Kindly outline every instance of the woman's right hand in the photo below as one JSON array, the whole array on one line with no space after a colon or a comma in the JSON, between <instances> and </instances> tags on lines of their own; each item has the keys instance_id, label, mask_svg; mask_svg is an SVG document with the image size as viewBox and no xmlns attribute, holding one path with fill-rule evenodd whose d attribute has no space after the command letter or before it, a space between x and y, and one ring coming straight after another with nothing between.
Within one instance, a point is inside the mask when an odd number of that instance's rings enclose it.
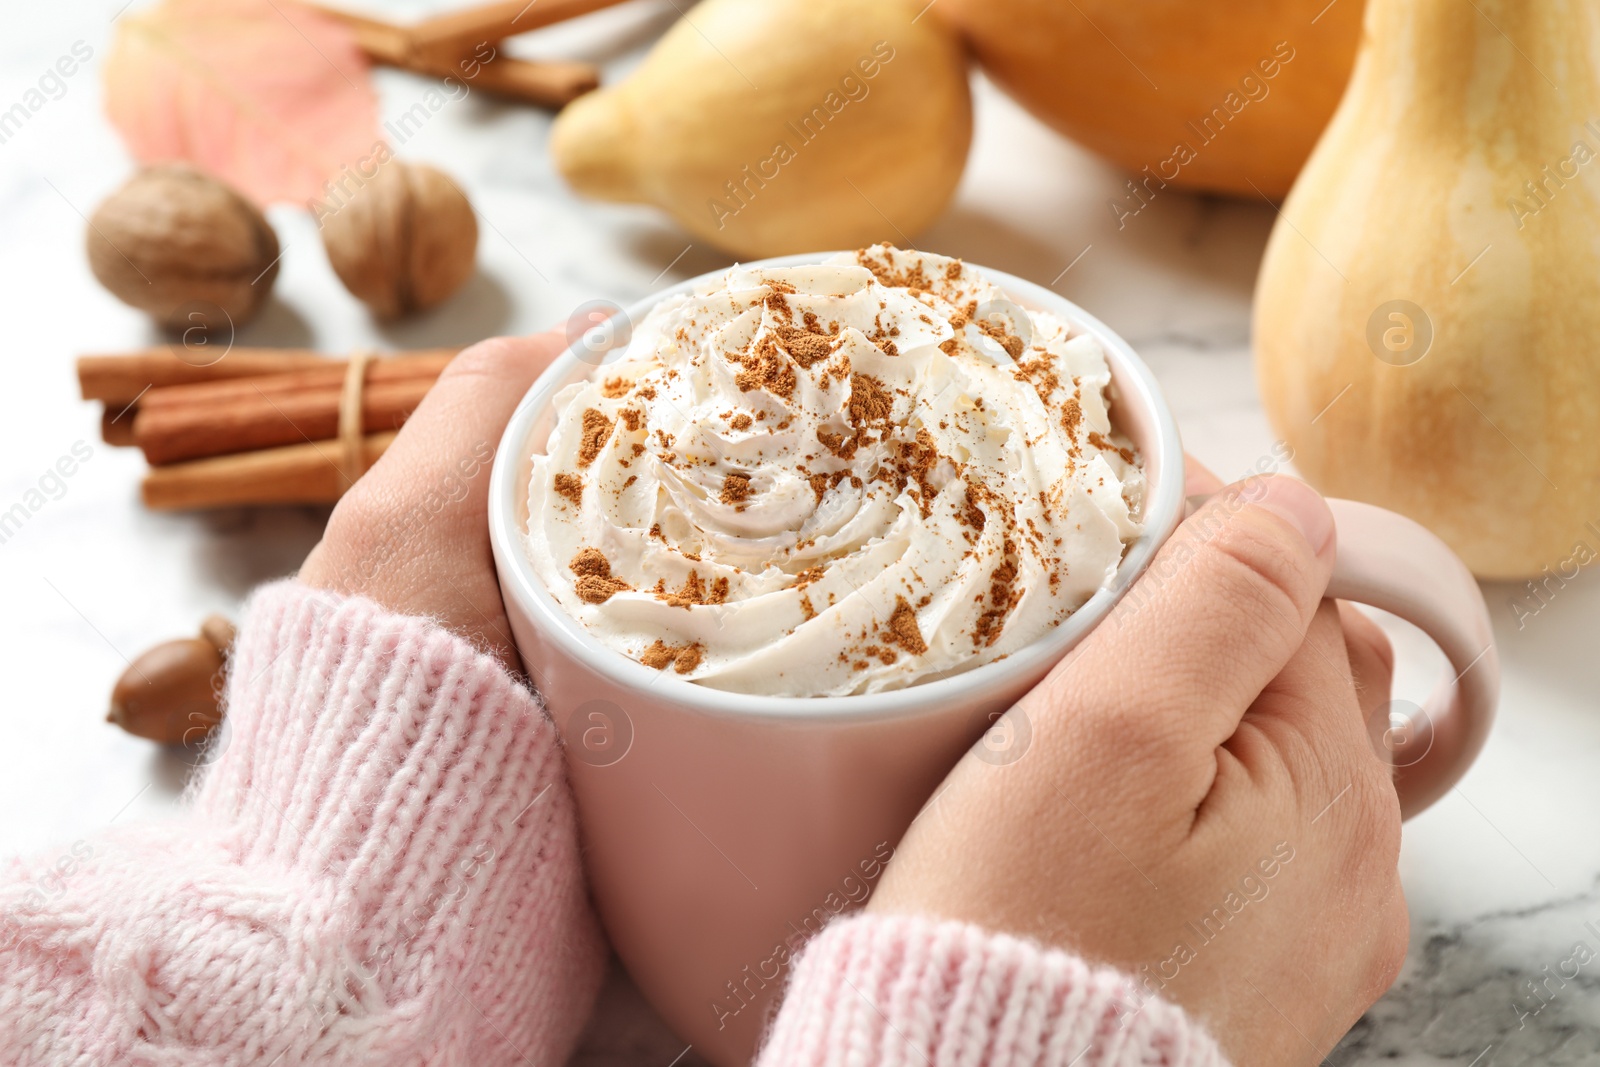
<instances>
[{"instance_id":1,"label":"woman's right hand","mask_svg":"<svg viewBox=\"0 0 1600 1067\"><path fill-rule=\"evenodd\" d=\"M1381 629L1356 611L1323 599L1334 559L1333 518L1317 493L1291 478L1271 477L1234 486L1215 496L1174 533L1137 589L1010 716L1024 716L1031 739L1023 757L1003 766L969 752L906 835L868 908L960 920L1025 936L1119 968L1206 1024L1237 1067L1317 1065L1398 974L1408 941L1408 916L1397 872L1401 814L1387 766L1373 751L1366 722L1388 702L1392 656ZM1214 477L1191 475L1191 492L1216 489Z\"/></svg>"}]
</instances>

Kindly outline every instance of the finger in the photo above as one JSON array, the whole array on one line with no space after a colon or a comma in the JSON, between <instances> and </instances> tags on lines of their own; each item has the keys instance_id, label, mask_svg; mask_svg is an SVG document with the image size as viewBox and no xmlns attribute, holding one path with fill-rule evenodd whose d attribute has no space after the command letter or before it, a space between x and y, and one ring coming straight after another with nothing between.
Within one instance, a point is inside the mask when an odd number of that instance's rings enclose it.
<instances>
[{"instance_id":1,"label":"finger","mask_svg":"<svg viewBox=\"0 0 1600 1067\"><path fill-rule=\"evenodd\" d=\"M1185 454L1185 498L1207 497L1221 490L1225 486L1220 478L1191 455Z\"/></svg>"},{"instance_id":2,"label":"finger","mask_svg":"<svg viewBox=\"0 0 1600 1067\"><path fill-rule=\"evenodd\" d=\"M1300 736L1309 739L1313 748L1349 744L1366 745L1366 738L1346 643L1346 636L1336 602L1325 600L1318 606L1303 642L1283 668L1264 689L1247 716L1258 724L1271 723L1288 728Z\"/></svg>"},{"instance_id":3,"label":"finger","mask_svg":"<svg viewBox=\"0 0 1600 1067\"><path fill-rule=\"evenodd\" d=\"M433 492L451 511L481 515L487 491L489 461L514 410L538 375L565 349L563 332L554 330L530 337L489 339L463 350L447 367L387 450L363 480L372 480L364 489L406 500Z\"/></svg>"},{"instance_id":4,"label":"finger","mask_svg":"<svg viewBox=\"0 0 1600 1067\"><path fill-rule=\"evenodd\" d=\"M1337 604L1364 730L1374 714L1389 706L1394 666L1394 650L1384 630L1369 616L1354 605L1342 601Z\"/></svg>"},{"instance_id":5,"label":"finger","mask_svg":"<svg viewBox=\"0 0 1600 1067\"><path fill-rule=\"evenodd\" d=\"M1322 803L1352 779L1352 769L1372 757L1365 730L1358 726L1357 704L1337 605L1324 599L1315 611L1302 643L1247 711L1237 729L1218 749L1217 772L1207 795L1243 789L1260 790L1264 783L1282 782L1296 795Z\"/></svg>"},{"instance_id":6,"label":"finger","mask_svg":"<svg viewBox=\"0 0 1600 1067\"><path fill-rule=\"evenodd\" d=\"M1317 492L1292 478L1273 476L1238 484L1217 495L1177 529L1141 579L1097 629L1068 669L1057 671L1051 682L1070 677L1071 705L1104 711L1110 728L1138 727L1127 736L1177 738L1204 757L1233 733L1246 709L1299 649L1328 584L1335 552L1332 514ZM1093 659L1094 670L1069 669Z\"/></svg>"},{"instance_id":7,"label":"finger","mask_svg":"<svg viewBox=\"0 0 1600 1067\"><path fill-rule=\"evenodd\" d=\"M1284 767L1303 795L1320 798L1339 792L1359 769L1384 762L1374 750L1367 723L1387 699L1388 673L1383 651L1388 646L1380 629L1364 616L1345 625L1350 608L1325 600L1318 608L1302 645L1265 689L1245 717L1245 726L1224 745L1257 780L1270 761ZM1376 692L1363 693L1355 677L1358 660Z\"/></svg>"}]
</instances>

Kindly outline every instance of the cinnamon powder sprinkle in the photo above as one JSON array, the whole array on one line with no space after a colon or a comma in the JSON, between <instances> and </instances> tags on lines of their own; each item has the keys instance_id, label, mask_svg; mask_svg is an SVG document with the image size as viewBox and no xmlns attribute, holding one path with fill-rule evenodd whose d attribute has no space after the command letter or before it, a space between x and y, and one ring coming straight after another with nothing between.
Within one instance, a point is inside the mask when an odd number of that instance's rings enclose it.
<instances>
[{"instance_id":1,"label":"cinnamon powder sprinkle","mask_svg":"<svg viewBox=\"0 0 1600 1067\"><path fill-rule=\"evenodd\" d=\"M851 395L847 408L852 424L858 427L870 424L887 422L893 414L893 399L879 379L867 374L853 373L851 377Z\"/></svg>"},{"instance_id":2,"label":"cinnamon powder sprinkle","mask_svg":"<svg viewBox=\"0 0 1600 1067\"><path fill-rule=\"evenodd\" d=\"M841 434L819 426L815 434L819 441L832 453L836 456L847 461L853 459L860 440L854 437L848 440ZM813 478L813 489L817 486Z\"/></svg>"},{"instance_id":3,"label":"cinnamon powder sprinkle","mask_svg":"<svg viewBox=\"0 0 1600 1067\"><path fill-rule=\"evenodd\" d=\"M1041 357L1018 362L1012 372L1015 380L1031 382L1042 404L1049 406L1053 395L1061 386L1060 378L1055 369L1053 361L1048 357ZM1072 402L1077 403L1075 397Z\"/></svg>"},{"instance_id":4,"label":"cinnamon powder sprinkle","mask_svg":"<svg viewBox=\"0 0 1600 1067\"><path fill-rule=\"evenodd\" d=\"M703 658L703 648L698 642L679 646L669 645L658 639L641 653L640 662L644 665L661 671L671 665L679 675L689 674L699 666Z\"/></svg>"},{"instance_id":5,"label":"cinnamon powder sprinkle","mask_svg":"<svg viewBox=\"0 0 1600 1067\"><path fill-rule=\"evenodd\" d=\"M979 532L984 529L986 522L986 515L980 506L984 490L970 482L966 482L963 506L958 516L964 524Z\"/></svg>"},{"instance_id":6,"label":"cinnamon powder sprinkle","mask_svg":"<svg viewBox=\"0 0 1600 1067\"><path fill-rule=\"evenodd\" d=\"M751 494L749 475L735 473L727 475L724 479L720 494L720 500L723 504L734 505L741 504L749 498Z\"/></svg>"},{"instance_id":7,"label":"cinnamon powder sprinkle","mask_svg":"<svg viewBox=\"0 0 1600 1067\"><path fill-rule=\"evenodd\" d=\"M733 429L737 431L742 431L748 429L752 424L752 418L747 414L741 413L734 416L730 424Z\"/></svg>"},{"instance_id":8,"label":"cinnamon powder sprinkle","mask_svg":"<svg viewBox=\"0 0 1600 1067\"><path fill-rule=\"evenodd\" d=\"M815 363L825 360L831 355L833 347L832 341L826 336L810 330L791 327L778 327L775 331L780 341L792 359L803 368L809 369Z\"/></svg>"},{"instance_id":9,"label":"cinnamon powder sprinkle","mask_svg":"<svg viewBox=\"0 0 1600 1067\"><path fill-rule=\"evenodd\" d=\"M900 447L900 458L898 464L898 482L902 486L908 481L914 481L917 486L920 511L925 518L930 514L932 501L939 491L931 480L931 474L941 458L932 435L926 427L918 429L915 443L901 442Z\"/></svg>"},{"instance_id":10,"label":"cinnamon powder sprinkle","mask_svg":"<svg viewBox=\"0 0 1600 1067\"><path fill-rule=\"evenodd\" d=\"M637 432L642 422L643 413L640 409L632 408L625 408L617 412L629 432Z\"/></svg>"},{"instance_id":11,"label":"cinnamon powder sprinkle","mask_svg":"<svg viewBox=\"0 0 1600 1067\"><path fill-rule=\"evenodd\" d=\"M600 550L592 547L586 547L578 552L568 566L579 578L574 588L581 599L590 604L601 604L618 592L631 591L633 587L625 581L612 576L610 563Z\"/></svg>"},{"instance_id":12,"label":"cinnamon powder sprinkle","mask_svg":"<svg viewBox=\"0 0 1600 1067\"><path fill-rule=\"evenodd\" d=\"M890 265L872 256L863 248L856 251L857 263L871 271L881 284L894 288L906 288L914 290L925 290L931 288L931 283L926 274L923 264L918 262L909 270L896 271Z\"/></svg>"},{"instance_id":13,"label":"cinnamon powder sprinkle","mask_svg":"<svg viewBox=\"0 0 1600 1067\"><path fill-rule=\"evenodd\" d=\"M843 481L850 480L858 489L861 485L860 479L847 470L842 470L829 473L816 473L809 476L809 483L819 502L829 490L836 487Z\"/></svg>"},{"instance_id":14,"label":"cinnamon powder sprinkle","mask_svg":"<svg viewBox=\"0 0 1600 1067\"><path fill-rule=\"evenodd\" d=\"M590 408L583 411L578 461L581 467L588 467L597 456L611 434L614 423L597 409Z\"/></svg>"},{"instance_id":15,"label":"cinnamon powder sprinkle","mask_svg":"<svg viewBox=\"0 0 1600 1067\"><path fill-rule=\"evenodd\" d=\"M824 567L818 564L801 571L795 578L791 588L802 589L824 578Z\"/></svg>"},{"instance_id":16,"label":"cinnamon powder sprinkle","mask_svg":"<svg viewBox=\"0 0 1600 1067\"><path fill-rule=\"evenodd\" d=\"M559 473L554 476L553 487L557 493L565 498L575 505L581 504L584 485L582 478L576 475L564 473Z\"/></svg>"},{"instance_id":17,"label":"cinnamon powder sprinkle","mask_svg":"<svg viewBox=\"0 0 1600 1067\"><path fill-rule=\"evenodd\" d=\"M1014 360L1021 356L1024 346L1022 340L1008 331L1001 325L986 321L979 321L977 326L1001 347Z\"/></svg>"},{"instance_id":18,"label":"cinnamon powder sprinkle","mask_svg":"<svg viewBox=\"0 0 1600 1067\"><path fill-rule=\"evenodd\" d=\"M796 288L788 283L776 281L768 281L768 286L771 291L763 301L765 306L785 322L790 322L793 318L793 311L785 296L798 293Z\"/></svg>"},{"instance_id":19,"label":"cinnamon powder sprinkle","mask_svg":"<svg viewBox=\"0 0 1600 1067\"><path fill-rule=\"evenodd\" d=\"M569 564L570 569L579 576L590 576L609 577L611 570L609 561L598 548L587 547L580 550Z\"/></svg>"},{"instance_id":20,"label":"cinnamon powder sprinkle","mask_svg":"<svg viewBox=\"0 0 1600 1067\"><path fill-rule=\"evenodd\" d=\"M659 583L655 592L656 597L675 607L689 608L693 606L721 604L726 600L729 590L729 580L725 577L719 577L708 585L696 570L691 570L682 587L675 591L666 591L663 584Z\"/></svg>"},{"instance_id":21,"label":"cinnamon powder sprinkle","mask_svg":"<svg viewBox=\"0 0 1600 1067\"><path fill-rule=\"evenodd\" d=\"M1015 553L1015 544L1008 538L1004 544L1005 560L991 572L988 608L978 619L972 634L974 648L991 647L999 638L1004 628L1007 617L1021 596L1021 591L1013 588L1018 574L1018 567L1013 560Z\"/></svg>"},{"instance_id":22,"label":"cinnamon powder sprinkle","mask_svg":"<svg viewBox=\"0 0 1600 1067\"><path fill-rule=\"evenodd\" d=\"M889 635L887 639L909 654L922 656L927 650L927 646L918 626L914 609L903 596L897 596L895 608L888 623Z\"/></svg>"},{"instance_id":23,"label":"cinnamon powder sprinkle","mask_svg":"<svg viewBox=\"0 0 1600 1067\"><path fill-rule=\"evenodd\" d=\"M792 398L796 385L796 378L790 361L779 350L770 335L757 343L754 352L728 357L743 368L735 377L735 383L742 392L762 389L782 399Z\"/></svg>"},{"instance_id":24,"label":"cinnamon powder sprinkle","mask_svg":"<svg viewBox=\"0 0 1600 1067\"><path fill-rule=\"evenodd\" d=\"M624 395L630 390L632 383L621 377L615 377L606 380L602 385L602 395L610 399L618 398Z\"/></svg>"},{"instance_id":25,"label":"cinnamon powder sprinkle","mask_svg":"<svg viewBox=\"0 0 1600 1067\"><path fill-rule=\"evenodd\" d=\"M1097 431L1091 431L1088 437L1090 444L1097 449L1104 451L1111 451L1116 453L1127 463L1133 463L1135 459L1135 453L1129 447L1119 446Z\"/></svg>"},{"instance_id":26,"label":"cinnamon powder sprinkle","mask_svg":"<svg viewBox=\"0 0 1600 1067\"><path fill-rule=\"evenodd\" d=\"M1064 429L1075 438L1082 418L1081 401L1076 397L1072 397L1063 404L1061 421Z\"/></svg>"},{"instance_id":27,"label":"cinnamon powder sprinkle","mask_svg":"<svg viewBox=\"0 0 1600 1067\"><path fill-rule=\"evenodd\" d=\"M620 579L585 576L578 579L575 590L580 599L587 603L596 605L605 603L610 597L619 592L632 591L632 586Z\"/></svg>"}]
</instances>

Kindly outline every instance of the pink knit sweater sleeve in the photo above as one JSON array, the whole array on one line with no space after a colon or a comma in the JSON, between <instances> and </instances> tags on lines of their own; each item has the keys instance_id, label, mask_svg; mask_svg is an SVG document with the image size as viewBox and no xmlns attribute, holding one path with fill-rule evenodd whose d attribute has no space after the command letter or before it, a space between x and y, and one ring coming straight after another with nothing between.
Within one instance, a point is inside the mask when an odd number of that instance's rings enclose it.
<instances>
[{"instance_id":1,"label":"pink knit sweater sleeve","mask_svg":"<svg viewBox=\"0 0 1600 1067\"><path fill-rule=\"evenodd\" d=\"M231 1067L286 1065L560 1064L570 1051L598 989L605 949L583 888L573 811L554 734L536 699L492 660L428 621L396 616L363 599L332 597L289 582L260 590L249 605L231 664L226 725L212 762L181 818L124 828L0 868L0 1064L19 1067L95 1064Z\"/></svg>"},{"instance_id":2,"label":"pink knit sweater sleeve","mask_svg":"<svg viewBox=\"0 0 1600 1067\"><path fill-rule=\"evenodd\" d=\"M1177 1007L1142 992L1132 979L1113 970L1092 967L1073 955L962 923L907 916L862 915L830 923L802 952L757 1067L1133 1067L1227 1067L1214 1041Z\"/></svg>"}]
</instances>

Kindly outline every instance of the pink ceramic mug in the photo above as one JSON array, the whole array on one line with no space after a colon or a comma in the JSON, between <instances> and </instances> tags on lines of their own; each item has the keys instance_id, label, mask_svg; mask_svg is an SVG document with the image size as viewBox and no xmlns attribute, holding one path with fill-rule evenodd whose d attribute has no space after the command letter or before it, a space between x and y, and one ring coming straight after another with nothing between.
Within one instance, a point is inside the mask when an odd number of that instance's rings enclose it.
<instances>
[{"instance_id":1,"label":"pink ceramic mug","mask_svg":"<svg viewBox=\"0 0 1600 1067\"><path fill-rule=\"evenodd\" d=\"M979 754L1001 764L1026 756L1027 741L1012 724L987 728L1112 610L1185 514L1183 453L1177 427L1150 371L1120 337L1053 291L997 271L978 268L1021 306L1050 312L1099 338L1114 376L1113 420L1141 451L1148 481L1144 535L1129 547L1114 580L1053 631L1022 652L953 677L882 694L811 699L752 696L710 689L644 666L593 641L541 586L524 554L530 457L552 426L551 398L560 388L591 375L601 360L594 347L573 346L534 385L505 432L493 470L489 513L494 553L516 644L565 741L593 895L613 945L641 989L675 1030L705 1057L726 1067L749 1061L797 944L832 916L865 898L903 832L958 758L982 738ZM1362 504L1331 500L1338 527L1338 560L1328 595L1388 610L1425 630L1448 656L1452 675L1424 709L1375 723L1376 739L1392 756L1405 812L1414 815L1444 794L1468 767L1486 740L1498 694L1498 665L1485 603L1467 568L1436 537L1406 518ZM658 300L687 291L710 274L644 300L617 318L618 343ZM763 261L752 267L817 263L825 253Z\"/></svg>"}]
</instances>

